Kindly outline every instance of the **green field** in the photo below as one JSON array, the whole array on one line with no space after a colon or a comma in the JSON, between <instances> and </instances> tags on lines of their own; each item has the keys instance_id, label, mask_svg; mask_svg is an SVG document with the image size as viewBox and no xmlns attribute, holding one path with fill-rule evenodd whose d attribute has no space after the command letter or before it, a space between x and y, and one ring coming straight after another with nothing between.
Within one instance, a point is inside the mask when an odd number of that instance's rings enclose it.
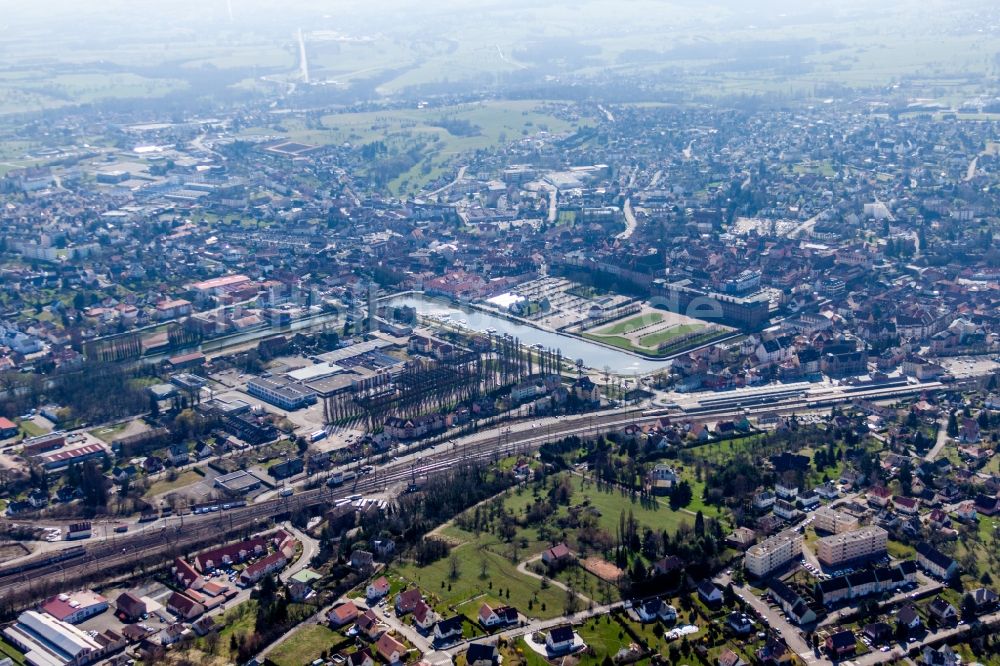
<instances>
[{"instance_id":1,"label":"green field","mask_svg":"<svg viewBox=\"0 0 1000 666\"><path fill-rule=\"evenodd\" d=\"M268 659L278 666L302 666L310 663L317 658L332 645L344 639L326 625L309 625L301 627L293 633L268 654Z\"/></svg>"},{"instance_id":2,"label":"green field","mask_svg":"<svg viewBox=\"0 0 1000 666\"><path fill-rule=\"evenodd\" d=\"M245 137L282 135L293 141L314 145L350 144L359 146L379 141L385 144L391 154L401 154L419 146L421 158L414 166L389 182L389 190L394 194L419 193L428 183L457 173L461 156L474 151L502 145L539 132L560 133L574 131L578 124L558 117L544 103L530 100L480 102L441 108L420 108L386 111L332 114L323 116L320 123L307 126L304 120L297 118L284 118L279 126L246 128L241 135ZM467 122L470 132L455 134L436 123Z\"/></svg>"},{"instance_id":3,"label":"green field","mask_svg":"<svg viewBox=\"0 0 1000 666\"><path fill-rule=\"evenodd\" d=\"M408 564L393 567L392 573L421 588L437 611L445 615L459 613L474 619L482 603L513 605L529 616L545 619L557 617L563 613L566 596L564 591L551 585L543 590L541 581L519 573L509 557L496 551L502 548L497 540L485 534L473 539L454 548L452 552L458 559L458 576L454 580L450 575L450 558L445 558L425 567ZM480 576L485 564L486 576ZM455 536L455 531L449 531L447 536ZM502 599L499 592L502 588L504 592Z\"/></svg>"},{"instance_id":4,"label":"green field","mask_svg":"<svg viewBox=\"0 0 1000 666\"><path fill-rule=\"evenodd\" d=\"M583 338L608 345L631 352L653 357L666 355L708 342L720 336L719 331L709 331L681 344L669 346L662 351L658 348L664 344L707 328L704 324L691 323L693 324L679 324L663 330L640 337L637 343L620 334L612 334L612 329L600 329L600 333L588 332L581 333ZM628 330L622 328L616 333L627 333L637 329ZM618 325L624 325L633 320L629 320Z\"/></svg>"},{"instance_id":5,"label":"green field","mask_svg":"<svg viewBox=\"0 0 1000 666\"><path fill-rule=\"evenodd\" d=\"M21 665L25 663L25 656L12 645L0 639L0 655L4 658L9 658L16 664Z\"/></svg>"},{"instance_id":6,"label":"green field","mask_svg":"<svg viewBox=\"0 0 1000 666\"><path fill-rule=\"evenodd\" d=\"M612 325L599 329L599 335L618 335L631 333L645 326L657 323L663 320L663 315L659 313L650 313L641 315L617 322Z\"/></svg>"},{"instance_id":7,"label":"green field","mask_svg":"<svg viewBox=\"0 0 1000 666\"><path fill-rule=\"evenodd\" d=\"M47 434L49 431L39 426L32 421L28 420L23 420L19 422L19 427L25 437L36 437L42 435Z\"/></svg>"},{"instance_id":8,"label":"green field","mask_svg":"<svg viewBox=\"0 0 1000 666\"><path fill-rule=\"evenodd\" d=\"M144 496L151 497L189 486L204 480L204 476L192 470L188 470L179 473L174 481L168 481L166 477L151 484Z\"/></svg>"},{"instance_id":9,"label":"green field","mask_svg":"<svg viewBox=\"0 0 1000 666\"><path fill-rule=\"evenodd\" d=\"M472 619L483 602L512 604L531 617L548 618L560 615L565 607L567 593L553 585L544 586L539 579L517 572L517 564L537 555L557 541L564 539L582 555L601 555L578 544L573 530L559 527L557 523L569 515L569 506L560 506L540 525L518 525L509 542L486 529L477 534L450 523L438 532L455 545L451 551L456 559L458 575L451 577L452 558L444 558L422 568L411 563L396 565L391 569L391 579L419 586L430 599L430 603L441 613L461 613ZM589 507L591 514L596 516L596 527L610 535L617 529L621 515L631 513L640 525L659 531L676 531L682 523L694 524L694 513L690 510L672 511L663 502L642 503L616 490L599 490L591 483L576 475L568 475L571 492L570 506ZM609 592L595 577L583 570L574 568L560 573L556 578L598 602L617 599L617 590L610 590L611 599L604 599ZM523 489L501 495L503 510L515 518L523 517L538 498L533 492ZM705 511L706 516L716 515L717 511L713 506Z\"/></svg>"},{"instance_id":10,"label":"green field","mask_svg":"<svg viewBox=\"0 0 1000 666\"><path fill-rule=\"evenodd\" d=\"M683 324L655 333L641 337L639 341L641 347L651 349L655 349L661 344L665 343L688 334L696 332L705 328L702 324Z\"/></svg>"}]
</instances>

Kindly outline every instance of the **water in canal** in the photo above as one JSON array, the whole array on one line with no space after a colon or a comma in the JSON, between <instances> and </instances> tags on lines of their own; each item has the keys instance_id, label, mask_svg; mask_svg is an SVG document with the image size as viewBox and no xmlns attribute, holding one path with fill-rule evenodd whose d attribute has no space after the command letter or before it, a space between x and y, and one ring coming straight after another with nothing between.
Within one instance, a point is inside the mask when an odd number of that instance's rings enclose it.
<instances>
[{"instance_id":1,"label":"water in canal","mask_svg":"<svg viewBox=\"0 0 1000 666\"><path fill-rule=\"evenodd\" d=\"M545 348L561 350L563 356L571 361L581 358L587 367L600 370L606 366L610 367L613 373L623 375L646 374L669 367L671 361L646 359L622 351L596 344L580 338L537 328L472 308L452 304L446 301L432 298L419 294L406 294L389 298L385 304L397 307L409 306L416 309L419 316L441 317L447 315L452 323L457 323L469 329L485 333L492 329L499 334L508 334L517 338L525 345L540 345Z\"/></svg>"}]
</instances>

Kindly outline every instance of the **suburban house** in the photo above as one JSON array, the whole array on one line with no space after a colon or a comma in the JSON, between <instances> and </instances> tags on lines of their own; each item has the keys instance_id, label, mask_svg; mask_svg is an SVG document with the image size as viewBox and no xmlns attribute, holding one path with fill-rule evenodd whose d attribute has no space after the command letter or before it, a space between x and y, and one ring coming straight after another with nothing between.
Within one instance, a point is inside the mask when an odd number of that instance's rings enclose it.
<instances>
[{"instance_id":1,"label":"suburban house","mask_svg":"<svg viewBox=\"0 0 1000 666\"><path fill-rule=\"evenodd\" d=\"M414 625L425 632L428 631L439 621L440 617L427 603L421 600L417 605L412 614Z\"/></svg>"},{"instance_id":2,"label":"suburban house","mask_svg":"<svg viewBox=\"0 0 1000 666\"><path fill-rule=\"evenodd\" d=\"M829 634L825 642L825 649L828 655L836 660L840 660L847 656L853 655L856 649L856 639L854 633L848 630L844 630Z\"/></svg>"},{"instance_id":3,"label":"suburban house","mask_svg":"<svg viewBox=\"0 0 1000 666\"><path fill-rule=\"evenodd\" d=\"M390 585L388 580L385 576L381 576L367 586L366 594L366 598L373 601L380 599L389 593Z\"/></svg>"},{"instance_id":4,"label":"suburban house","mask_svg":"<svg viewBox=\"0 0 1000 666\"><path fill-rule=\"evenodd\" d=\"M488 603L483 603L479 611L479 621L482 626L486 628L501 627L516 625L519 621L517 610L508 606L500 606L496 608L491 608Z\"/></svg>"},{"instance_id":5,"label":"suburban house","mask_svg":"<svg viewBox=\"0 0 1000 666\"><path fill-rule=\"evenodd\" d=\"M709 580L703 580L697 587L697 593L702 602L711 608L718 607L722 602L722 592Z\"/></svg>"},{"instance_id":6,"label":"suburban house","mask_svg":"<svg viewBox=\"0 0 1000 666\"><path fill-rule=\"evenodd\" d=\"M395 611L400 615L412 612L423 598L420 590L416 588L412 588L396 594L395 603Z\"/></svg>"},{"instance_id":7,"label":"suburban house","mask_svg":"<svg viewBox=\"0 0 1000 666\"><path fill-rule=\"evenodd\" d=\"M406 647L387 633L383 633L376 643L376 651L380 657L390 664L395 664L400 662L407 653Z\"/></svg>"},{"instance_id":8,"label":"suburban house","mask_svg":"<svg viewBox=\"0 0 1000 666\"><path fill-rule=\"evenodd\" d=\"M553 566L570 560L573 556L571 551L565 543L561 543L548 549L542 553L542 562L547 566Z\"/></svg>"},{"instance_id":9,"label":"suburban house","mask_svg":"<svg viewBox=\"0 0 1000 666\"><path fill-rule=\"evenodd\" d=\"M546 646L549 653L558 655L568 653L573 649L575 642L575 636L571 625L561 625L551 629L546 637Z\"/></svg>"},{"instance_id":10,"label":"suburban house","mask_svg":"<svg viewBox=\"0 0 1000 666\"><path fill-rule=\"evenodd\" d=\"M346 656L346 666L374 666L375 663L373 657L369 648L366 647Z\"/></svg>"},{"instance_id":11,"label":"suburban house","mask_svg":"<svg viewBox=\"0 0 1000 666\"><path fill-rule=\"evenodd\" d=\"M449 618L443 619L435 624L433 634L435 643L442 643L461 638L463 630L463 616L457 615Z\"/></svg>"},{"instance_id":12,"label":"suburban house","mask_svg":"<svg viewBox=\"0 0 1000 666\"><path fill-rule=\"evenodd\" d=\"M166 609L182 620L189 621L194 619L201 615L205 612L205 608L202 604L179 592L174 592L168 599Z\"/></svg>"},{"instance_id":13,"label":"suburban house","mask_svg":"<svg viewBox=\"0 0 1000 666\"><path fill-rule=\"evenodd\" d=\"M932 575L940 579L948 580L959 574L959 566L957 562L934 547L926 542L921 542L916 545L917 561L920 567Z\"/></svg>"},{"instance_id":14,"label":"suburban house","mask_svg":"<svg viewBox=\"0 0 1000 666\"><path fill-rule=\"evenodd\" d=\"M348 601L335 607L328 612L327 617L329 623L335 627L342 627L354 621L359 616L359 610L353 601Z\"/></svg>"}]
</instances>

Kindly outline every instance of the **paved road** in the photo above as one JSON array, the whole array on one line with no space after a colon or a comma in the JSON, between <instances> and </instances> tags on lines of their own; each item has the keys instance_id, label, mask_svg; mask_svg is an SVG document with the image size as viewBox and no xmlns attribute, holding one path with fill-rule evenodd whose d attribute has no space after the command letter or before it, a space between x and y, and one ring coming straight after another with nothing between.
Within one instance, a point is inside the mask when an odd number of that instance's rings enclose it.
<instances>
[{"instance_id":1,"label":"paved road","mask_svg":"<svg viewBox=\"0 0 1000 666\"><path fill-rule=\"evenodd\" d=\"M948 413L943 413L938 421L938 428L935 446L926 454L925 459L927 461L932 462L936 459L947 443L948 439L947 431L948 417Z\"/></svg>"},{"instance_id":2,"label":"paved road","mask_svg":"<svg viewBox=\"0 0 1000 666\"><path fill-rule=\"evenodd\" d=\"M618 602L611 604L598 606L578 612L570 616L564 616L547 620L531 620L522 626L514 628L486 637L480 637L471 641L464 640L442 649L450 654L455 655L465 650L469 642L487 642L494 645L501 637L508 640L569 623L575 625L580 624L593 617L606 615L615 609L624 606L624 602Z\"/></svg>"},{"instance_id":3,"label":"paved road","mask_svg":"<svg viewBox=\"0 0 1000 666\"><path fill-rule=\"evenodd\" d=\"M623 212L627 228L616 236L617 239L627 239L632 236L637 226L637 223L631 203L631 199L629 198L625 200L623 207Z\"/></svg>"},{"instance_id":4,"label":"paved road","mask_svg":"<svg viewBox=\"0 0 1000 666\"><path fill-rule=\"evenodd\" d=\"M528 569L528 565L541 559L542 554L538 554L524 561L520 562L517 566L517 571L523 574L541 581L544 577ZM570 593L569 587L558 580L549 579L549 584ZM575 592L576 596L586 605L594 603L593 600L579 592Z\"/></svg>"},{"instance_id":5,"label":"paved road","mask_svg":"<svg viewBox=\"0 0 1000 666\"><path fill-rule=\"evenodd\" d=\"M425 196L431 197L447 191L456 185L464 178L467 168L468 167L464 165L460 167L454 180L447 184L430 193Z\"/></svg>"}]
</instances>

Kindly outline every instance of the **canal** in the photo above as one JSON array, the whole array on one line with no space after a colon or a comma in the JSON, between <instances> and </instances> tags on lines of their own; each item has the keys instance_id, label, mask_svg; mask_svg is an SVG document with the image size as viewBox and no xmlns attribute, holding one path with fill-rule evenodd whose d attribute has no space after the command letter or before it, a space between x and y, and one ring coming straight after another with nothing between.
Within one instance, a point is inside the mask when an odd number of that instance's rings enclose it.
<instances>
[{"instance_id":1,"label":"canal","mask_svg":"<svg viewBox=\"0 0 1000 666\"><path fill-rule=\"evenodd\" d=\"M469 329L484 333L492 330L500 334L508 334L528 345L540 345L545 348L561 350L563 356L571 361L582 359L586 367L601 370L607 365L613 373L621 375L647 374L668 368L671 362L667 360L655 360L642 358L616 349L593 343L577 337L538 328L473 308L454 304L417 293L411 293L391 297L385 301L387 305L398 307L408 306L416 309L418 316L438 318L448 317L451 323L457 323Z\"/></svg>"}]
</instances>

